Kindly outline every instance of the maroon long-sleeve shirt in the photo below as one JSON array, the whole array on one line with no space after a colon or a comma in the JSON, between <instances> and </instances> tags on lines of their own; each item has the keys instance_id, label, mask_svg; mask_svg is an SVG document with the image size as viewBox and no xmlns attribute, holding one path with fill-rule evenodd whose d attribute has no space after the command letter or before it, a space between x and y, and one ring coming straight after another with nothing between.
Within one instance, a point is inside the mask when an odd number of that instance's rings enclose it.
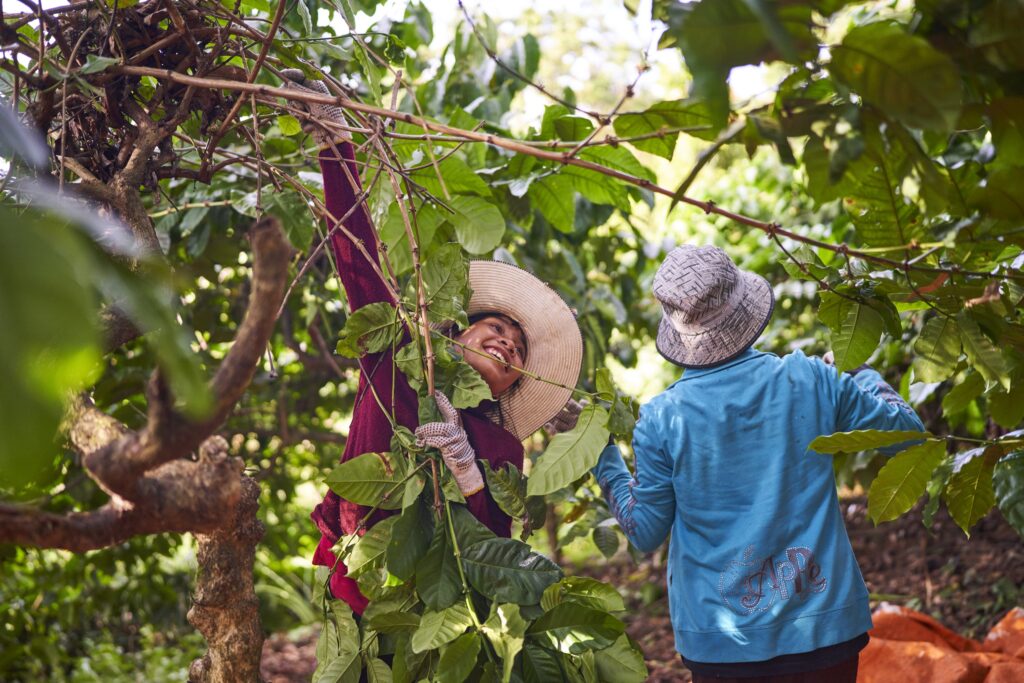
<instances>
[{"instance_id":1,"label":"maroon long-sleeve shirt","mask_svg":"<svg viewBox=\"0 0 1024 683\"><path fill-rule=\"evenodd\" d=\"M365 453L389 451L393 431L389 420L367 385L371 384L386 408L390 410L397 423L414 430L417 425L418 397L401 372L396 370L391 350L376 354L367 354L360 359L361 375L347 442L342 457L343 462ZM362 614L368 601L360 592L355 581L347 576L345 565L337 560L332 548L340 537L353 533L369 508L347 501L330 491L311 515L322 535L313 559L315 565L337 567L330 581L331 594L349 604L357 614ZM339 229L332 232L331 243L341 280L353 311L370 303L383 302L395 303L383 281L348 234ZM344 162L330 149L321 150L319 159L323 176L326 208L333 217L340 219L352 209L361 192L352 144L338 144ZM522 470L523 450L521 442L511 433L489 420L481 411L462 410L463 425L478 458L488 460L495 469L509 462ZM497 535L507 537L511 534L511 518L504 513L486 489L467 498L467 508ZM378 243L364 202L343 222L346 230L363 243L365 250L376 259ZM368 520L367 528L394 512L378 510ZM348 165L352 181L345 173L343 163Z\"/></svg>"}]
</instances>

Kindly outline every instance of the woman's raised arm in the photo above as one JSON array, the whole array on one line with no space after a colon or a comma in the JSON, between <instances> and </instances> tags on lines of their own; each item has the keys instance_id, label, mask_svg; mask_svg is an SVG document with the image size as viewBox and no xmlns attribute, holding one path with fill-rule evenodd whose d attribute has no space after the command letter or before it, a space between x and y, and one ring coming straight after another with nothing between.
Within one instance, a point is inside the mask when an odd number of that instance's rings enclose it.
<instances>
[{"instance_id":1,"label":"woman's raised arm","mask_svg":"<svg viewBox=\"0 0 1024 683\"><path fill-rule=\"evenodd\" d=\"M362 190L353 145L345 141L320 149L319 158L323 179L331 246L342 283L353 311L367 304L377 302L395 302L374 265L378 264L378 241L369 216L365 201L361 198ZM353 238L362 242L365 253L358 247ZM374 264L369 263L366 254L374 259ZM339 220L344 229L338 226Z\"/></svg>"}]
</instances>

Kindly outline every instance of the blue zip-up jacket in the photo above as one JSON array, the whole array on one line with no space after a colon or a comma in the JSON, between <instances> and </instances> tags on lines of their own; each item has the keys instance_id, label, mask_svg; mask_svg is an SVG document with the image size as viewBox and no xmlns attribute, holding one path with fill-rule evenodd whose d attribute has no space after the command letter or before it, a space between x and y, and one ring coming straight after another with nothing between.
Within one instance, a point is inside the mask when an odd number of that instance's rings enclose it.
<instances>
[{"instance_id":1,"label":"blue zip-up jacket","mask_svg":"<svg viewBox=\"0 0 1024 683\"><path fill-rule=\"evenodd\" d=\"M782 358L750 348L730 362L709 369L687 369L683 377L644 406L633 437L637 476L631 476L616 445L604 449L594 473L622 529L637 548L648 553L660 546L671 532L668 566L669 601L677 649L687 660L710 663L763 661L781 655L806 652L853 639L871 628L868 594L841 517L831 457L807 449L816 436L862 429L924 430L916 414L875 370L865 369L852 376L796 351Z\"/></svg>"}]
</instances>

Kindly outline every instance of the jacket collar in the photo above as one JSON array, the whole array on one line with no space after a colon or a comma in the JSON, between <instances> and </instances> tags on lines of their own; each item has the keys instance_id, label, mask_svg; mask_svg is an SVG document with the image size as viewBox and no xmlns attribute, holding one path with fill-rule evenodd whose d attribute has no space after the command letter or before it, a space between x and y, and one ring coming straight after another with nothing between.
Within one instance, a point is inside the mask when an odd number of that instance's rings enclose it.
<instances>
[{"instance_id":1,"label":"jacket collar","mask_svg":"<svg viewBox=\"0 0 1024 683\"><path fill-rule=\"evenodd\" d=\"M766 354L755 349L751 346L734 358L724 363L710 367L704 368L689 368L684 371L682 381L684 381L713 374L736 366Z\"/></svg>"}]
</instances>

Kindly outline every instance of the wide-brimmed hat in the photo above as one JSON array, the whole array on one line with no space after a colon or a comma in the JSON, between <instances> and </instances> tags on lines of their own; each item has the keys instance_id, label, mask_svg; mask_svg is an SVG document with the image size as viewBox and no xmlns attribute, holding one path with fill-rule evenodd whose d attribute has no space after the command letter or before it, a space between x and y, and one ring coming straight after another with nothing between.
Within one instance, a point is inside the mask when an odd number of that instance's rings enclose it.
<instances>
[{"instance_id":1,"label":"wide-brimmed hat","mask_svg":"<svg viewBox=\"0 0 1024 683\"><path fill-rule=\"evenodd\" d=\"M526 438L557 414L566 404L578 380L583 354L582 337L573 312L556 292L535 276L516 266L504 262L475 260L470 262L468 281L473 292L466 310L469 315L491 312L504 314L516 321L522 328L527 344L525 371L539 379L523 374L516 387L498 399L505 428L521 439Z\"/></svg>"},{"instance_id":2,"label":"wide-brimmed hat","mask_svg":"<svg viewBox=\"0 0 1024 683\"><path fill-rule=\"evenodd\" d=\"M657 349L667 360L687 368L711 367L731 360L748 348L761 334L769 321L774 305L774 296L770 285L763 277L739 269L722 249L716 247L685 245L672 250L657 271L653 284L653 294L663 306L663 314L656 340Z\"/></svg>"}]
</instances>

